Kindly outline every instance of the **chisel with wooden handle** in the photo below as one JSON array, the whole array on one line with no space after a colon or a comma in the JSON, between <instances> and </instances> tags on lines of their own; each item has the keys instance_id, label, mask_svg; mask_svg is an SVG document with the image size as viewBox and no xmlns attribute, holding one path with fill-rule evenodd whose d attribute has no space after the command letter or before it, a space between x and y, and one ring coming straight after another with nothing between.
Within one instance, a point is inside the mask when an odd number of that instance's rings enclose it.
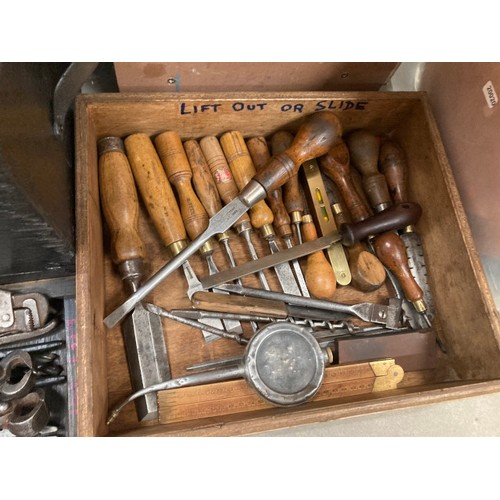
<instances>
[{"instance_id":1,"label":"chisel with wooden handle","mask_svg":"<svg viewBox=\"0 0 500 500\"><path fill-rule=\"evenodd\" d=\"M293 247L293 234L290 217L283 202L281 188L278 188L269 195L266 200L273 214L274 219L273 224L276 230L277 235L284 241L287 248ZM271 156L266 139L262 136L258 136L247 139L247 146L256 170L258 171L265 167ZM304 276L298 260L294 259L291 263L301 294L306 297L310 296Z\"/></svg>"},{"instance_id":2,"label":"chisel with wooden handle","mask_svg":"<svg viewBox=\"0 0 500 500\"><path fill-rule=\"evenodd\" d=\"M309 115L298 131L291 146L284 152L272 158L263 170L257 173L233 201L224 207L213 217L209 221L207 229L149 279L124 302L109 314L104 320L106 327L112 327L122 320L133 308L139 302L184 262L201 248L209 238L228 229L245 213L253 206L261 200L265 199L268 194L284 184L288 179L296 173L302 163L309 159L324 155L342 134L342 127L340 121L333 112L321 111Z\"/></svg>"},{"instance_id":3,"label":"chisel with wooden handle","mask_svg":"<svg viewBox=\"0 0 500 500\"><path fill-rule=\"evenodd\" d=\"M209 216L193 189L191 180L193 176L190 163L179 135L174 131L167 131L158 135L155 139L155 145L167 175L168 180L175 188L180 205L180 209L185 228L190 239L194 239L205 230L208 225ZM219 272L213 257L216 245L211 237L199 250L200 254L206 259L210 275ZM240 322L232 320L223 320L225 329L230 332L242 334L243 332ZM214 293L222 293L218 291Z\"/></svg>"},{"instance_id":4,"label":"chisel with wooden handle","mask_svg":"<svg viewBox=\"0 0 500 500\"><path fill-rule=\"evenodd\" d=\"M126 156L122 139L115 137L105 137L98 142L99 158L99 179L102 208L107 224L111 232L112 246L111 251L112 259L119 269L123 279L133 291L137 290L143 273L144 260L146 256L145 246L138 231L138 221L139 207L137 193L131 168ZM141 390L150 385L169 379L171 376L161 319L147 311L141 303L137 303L132 313L128 315L122 326L122 330L133 391ZM158 418L157 401L155 395L149 394L136 400L136 410L139 422Z\"/></svg>"},{"instance_id":5,"label":"chisel with wooden handle","mask_svg":"<svg viewBox=\"0 0 500 500\"><path fill-rule=\"evenodd\" d=\"M157 152L151 139L148 135L141 133L129 135L124 141L126 150L139 191L149 214L162 242L174 256L172 260L187 247L187 236L178 204ZM184 260L181 264L188 287L187 293L189 297L196 291L202 288L188 260ZM216 328L223 329L222 323L217 320L204 320L203 322ZM205 331L204 336L207 341L219 338Z\"/></svg>"}]
</instances>

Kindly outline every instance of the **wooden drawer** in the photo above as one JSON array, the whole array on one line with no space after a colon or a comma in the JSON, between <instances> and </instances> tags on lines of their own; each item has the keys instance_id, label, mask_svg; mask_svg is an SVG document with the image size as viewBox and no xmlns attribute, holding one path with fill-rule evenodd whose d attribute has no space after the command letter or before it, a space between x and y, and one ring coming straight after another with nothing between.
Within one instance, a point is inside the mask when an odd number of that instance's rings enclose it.
<instances>
[{"instance_id":1,"label":"wooden drawer","mask_svg":"<svg viewBox=\"0 0 500 500\"><path fill-rule=\"evenodd\" d=\"M78 96L76 111L77 308L78 348L78 435L237 435L423 404L500 391L499 319L479 261L455 183L425 93L341 92L294 92L290 93L122 94L96 94ZM120 327L107 330L102 319L124 301L127 296L109 256L109 238L101 217L97 169L97 139L109 135L124 137L134 132L144 132L153 136L165 130L176 130L183 139L217 135L229 130L240 130L244 136L269 135L282 128L295 131L308 113L329 108L339 116L345 133L357 128L367 128L376 133L391 134L404 148L408 160L411 198L422 206L423 214L417 226L424 242L430 284L436 311L435 327L447 344L448 354L439 356L438 367L431 372L409 372L398 390L308 403L292 409L276 408L169 424L137 423L133 404L129 405L108 429L105 422L109 409L131 393L131 389ZM237 354L243 349L232 341L222 340L205 344L200 332L164 319L166 340L173 376L184 375L186 366L201 361ZM178 269L150 294L151 301L168 308L189 306L184 279ZM141 206L140 231L146 242L150 272L158 270L171 256L161 245L150 221ZM359 296L348 286L338 288L335 300L340 302L355 299L384 301L390 293L387 288ZM197 274L204 275L205 269L201 257L193 256L191 263ZM246 252L236 238L234 243L237 260ZM266 247L255 240L259 254L267 254ZM216 261L224 267L224 257L221 252L215 255Z\"/></svg>"}]
</instances>

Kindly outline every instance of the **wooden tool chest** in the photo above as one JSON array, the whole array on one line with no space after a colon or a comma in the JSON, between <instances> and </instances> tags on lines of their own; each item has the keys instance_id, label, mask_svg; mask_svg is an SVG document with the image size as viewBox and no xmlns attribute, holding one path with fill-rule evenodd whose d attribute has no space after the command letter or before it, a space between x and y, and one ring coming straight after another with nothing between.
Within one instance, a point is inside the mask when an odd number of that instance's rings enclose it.
<instances>
[{"instance_id":1,"label":"wooden tool chest","mask_svg":"<svg viewBox=\"0 0 500 500\"><path fill-rule=\"evenodd\" d=\"M77 326L78 354L78 434L82 436L123 435L191 435L196 436L239 435L381 411L500 391L500 322L472 238L446 155L425 94L418 92L283 92L279 93L231 93L180 94L160 93L83 95L78 97L76 111ZM153 136L167 130L175 130L183 140L221 134L230 130L239 130L245 138L257 135L269 136L281 128L296 131L307 115L327 108L336 113L346 133L358 128L366 128L378 134L388 134L401 145L407 155L410 198L422 206L424 212L417 226L423 240L431 290L436 311L435 328L446 344L449 353L439 355L436 369L422 372L407 372L397 390L313 401L293 409L267 408L169 423L167 414L162 414L161 423L137 423L133 404L128 406L109 428L105 425L109 410L131 393L131 389L120 326L107 330L102 319L128 297L109 257L109 236L101 214L98 180L97 140L108 135L123 137L139 131ZM236 355L243 349L226 339L205 344L199 332L164 319L164 328L173 378L183 375L187 366L200 362ZM181 272L177 270L150 295L151 301L168 309L190 306ZM171 258L160 242L145 211L141 210L140 231L146 243L149 268L151 275ZM364 295L347 286L337 289L335 300L350 303L361 300L384 301L391 292L385 287ZM201 257L194 256L190 263L201 276L206 273ZM243 245L235 240L235 256L241 260L245 254ZM223 269L224 257L220 251L213 256ZM270 252L255 239L260 256ZM276 285L275 277L269 275L270 285Z\"/></svg>"}]
</instances>

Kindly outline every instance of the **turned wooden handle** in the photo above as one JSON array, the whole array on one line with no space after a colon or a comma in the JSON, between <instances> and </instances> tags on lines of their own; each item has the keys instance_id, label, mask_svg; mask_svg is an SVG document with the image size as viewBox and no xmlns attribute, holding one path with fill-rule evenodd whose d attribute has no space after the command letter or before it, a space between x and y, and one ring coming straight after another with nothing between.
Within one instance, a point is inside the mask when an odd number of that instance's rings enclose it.
<instances>
[{"instance_id":1,"label":"turned wooden handle","mask_svg":"<svg viewBox=\"0 0 500 500\"><path fill-rule=\"evenodd\" d=\"M362 174L363 180L363 186L370 203L371 207L377 211L379 206L385 208L393 203L390 196L385 177L378 171L378 163L380 147L380 139L372 133L366 130L356 130L349 135L346 139L350 154L352 165Z\"/></svg>"},{"instance_id":2,"label":"turned wooden handle","mask_svg":"<svg viewBox=\"0 0 500 500\"><path fill-rule=\"evenodd\" d=\"M363 221L351 224L344 224L340 226L339 231L342 236L342 243L346 246L352 246L356 241L360 241L370 236L373 236L388 231L394 231L417 223L421 215L422 211L421 207L416 203L405 203L393 206Z\"/></svg>"},{"instance_id":3,"label":"turned wooden handle","mask_svg":"<svg viewBox=\"0 0 500 500\"><path fill-rule=\"evenodd\" d=\"M167 175L168 180L173 184L177 192L180 208L181 216L188 235L193 240L208 227L208 215L202 204L196 195L191 182L192 176L192 171L181 140L177 132L171 131L167 131L157 136L155 140L155 145Z\"/></svg>"},{"instance_id":4,"label":"turned wooden handle","mask_svg":"<svg viewBox=\"0 0 500 500\"><path fill-rule=\"evenodd\" d=\"M192 305L196 308L201 310L225 313L244 314L254 314L284 319L288 317L287 305L282 302L272 300L232 295L225 295L201 291L194 293L191 299Z\"/></svg>"},{"instance_id":5,"label":"turned wooden handle","mask_svg":"<svg viewBox=\"0 0 500 500\"><path fill-rule=\"evenodd\" d=\"M206 136L200 140L200 146L207 162L208 166L216 185L220 197L225 204L230 203L234 198L238 196L239 191L221 147L218 139L214 136ZM245 225L251 221L247 212L233 225L237 228L242 224Z\"/></svg>"},{"instance_id":6,"label":"turned wooden handle","mask_svg":"<svg viewBox=\"0 0 500 500\"><path fill-rule=\"evenodd\" d=\"M291 146L283 152L272 157L264 169L256 174L253 178L263 186L267 193L271 192L280 187L296 174L301 165L306 161L316 158L325 154L342 135L342 127L340 121L334 113L329 111L321 111L309 115L296 134Z\"/></svg>"},{"instance_id":7,"label":"turned wooden handle","mask_svg":"<svg viewBox=\"0 0 500 500\"><path fill-rule=\"evenodd\" d=\"M423 292L414 279L408 266L408 260L404 244L399 236L393 232L389 232L376 236L373 241L373 244L376 255L387 268L394 273L402 287L406 298L412 302L423 300Z\"/></svg>"},{"instance_id":8,"label":"turned wooden handle","mask_svg":"<svg viewBox=\"0 0 500 500\"><path fill-rule=\"evenodd\" d=\"M303 213L305 208L304 205L304 201L300 191L300 185L297 171L282 187L283 201L286 209L289 214L296 212ZM271 138L271 152L273 156L278 155L288 149L292 145L294 135L288 131L277 131Z\"/></svg>"},{"instance_id":9,"label":"turned wooden handle","mask_svg":"<svg viewBox=\"0 0 500 500\"><path fill-rule=\"evenodd\" d=\"M308 289L311 295L318 299L328 300L332 298L336 290L337 283L335 273L322 251L318 251L311 254L307 257L306 266L305 278ZM309 214L303 217L302 226L302 232L304 241L312 241L318 238L316 229L312 218Z\"/></svg>"},{"instance_id":10,"label":"turned wooden handle","mask_svg":"<svg viewBox=\"0 0 500 500\"><path fill-rule=\"evenodd\" d=\"M158 232L163 243L167 246L177 242L186 240L186 233L178 205L174 194L152 141L146 134L138 133L127 137L124 142L126 151L134 176L137 185L145 206Z\"/></svg>"},{"instance_id":11,"label":"turned wooden handle","mask_svg":"<svg viewBox=\"0 0 500 500\"><path fill-rule=\"evenodd\" d=\"M274 216L274 226L279 237L291 237L293 233L292 231L290 218L283 202L281 187L269 193L266 200ZM257 137L253 137L247 140L247 146L257 172L263 169L272 156L268 147L266 139L261 136Z\"/></svg>"},{"instance_id":12,"label":"turned wooden handle","mask_svg":"<svg viewBox=\"0 0 500 500\"><path fill-rule=\"evenodd\" d=\"M239 131L230 131L223 134L220 139L220 144L229 165L238 189L241 191L256 174L256 170L249 152L242 135ZM273 224L273 213L263 199L250 208L250 219L254 227L258 229Z\"/></svg>"},{"instance_id":13,"label":"turned wooden handle","mask_svg":"<svg viewBox=\"0 0 500 500\"><path fill-rule=\"evenodd\" d=\"M403 151L399 145L393 141L387 140L382 143L380 148L379 159L379 166L380 170L385 177L392 199L394 203L401 203L408 201L407 186L407 170L405 156Z\"/></svg>"},{"instance_id":14,"label":"turned wooden handle","mask_svg":"<svg viewBox=\"0 0 500 500\"><path fill-rule=\"evenodd\" d=\"M184 148L191 167L193 176L192 180L195 191L210 218L222 209L222 202L216 184L199 143L195 139L191 139L184 142Z\"/></svg>"},{"instance_id":15,"label":"turned wooden handle","mask_svg":"<svg viewBox=\"0 0 500 500\"><path fill-rule=\"evenodd\" d=\"M358 222L367 219L370 215L368 208L363 200L359 195L351 177L350 159L348 147L343 141L340 141L329 150L327 154L319 158L319 162L320 170L329 178L333 181L340 191L344 201L353 221Z\"/></svg>"},{"instance_id":16,"label":"turned wooden handle","mask_svg":"<svg viewBox=\"0 0 500 500\"><path fill-rule=\"evenodd\" d=\"M99 183L102 208L105 219L111 232L111 253L113 261L118 264L128 260L145 259L146 255L144 244L138 232L138 220L139 208L137 192L131 168L126 156L122 140L115 137L107 137L100 140L98 145L99 153Z\"/></svg>"}]
</instances>

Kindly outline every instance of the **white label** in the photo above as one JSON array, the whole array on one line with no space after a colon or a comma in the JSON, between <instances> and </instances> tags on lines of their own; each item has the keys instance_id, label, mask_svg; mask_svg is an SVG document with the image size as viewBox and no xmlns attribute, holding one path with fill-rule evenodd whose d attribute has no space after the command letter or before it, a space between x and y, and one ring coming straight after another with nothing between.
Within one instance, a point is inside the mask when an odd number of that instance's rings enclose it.
<instances>
[{"instance_id":1,"label":"white label","mask_svg":"<svg viewBox=\"0 0 500 500\"><path fill-rule=\"evenodd\" d=\"M484 85L483 90L484 95L489 108L493 108L498 102L498 98L492 83L493 82L489 81Z\"/></svg>"}]
</instances>

